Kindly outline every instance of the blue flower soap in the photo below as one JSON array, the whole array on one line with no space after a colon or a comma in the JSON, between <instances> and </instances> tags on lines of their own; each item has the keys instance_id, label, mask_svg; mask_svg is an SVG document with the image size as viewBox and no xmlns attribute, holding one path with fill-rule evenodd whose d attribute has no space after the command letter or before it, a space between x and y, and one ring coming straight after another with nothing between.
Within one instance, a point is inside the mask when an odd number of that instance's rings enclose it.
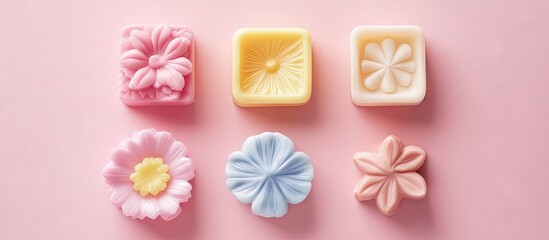
<instances>
[{"instance_id":1,"label":"blue flower soap","mask_svg":"<svg viewBox=\"0 0 549 240\"><path fill-rule=\"evenodd\" d=\"M288 203L297 204L305 200L311 189L314 171L308 155L302 152L294 152L294 145L288 137L279 133L266 132L259 135L248 137L243 144L241 151L233 152L229 157L225 172L227 186L239 202L251 205L252 214L268 218L275 217L281 217L287 214L288 208Z\"/></svg>"}]
</instances>

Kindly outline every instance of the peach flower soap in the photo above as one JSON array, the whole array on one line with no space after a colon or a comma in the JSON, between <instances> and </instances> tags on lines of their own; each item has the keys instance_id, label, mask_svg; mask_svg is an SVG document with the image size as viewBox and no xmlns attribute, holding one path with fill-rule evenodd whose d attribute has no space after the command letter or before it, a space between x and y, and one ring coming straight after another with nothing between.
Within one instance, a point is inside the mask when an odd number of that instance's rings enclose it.
<instances>
[{"instance_id":1,"label":"peach flower soap","mask_svg":"<svg viewBox=\"0 0 549 240\"><path fill-rule=\"evenodd\" d=\"M120 64L121 72L119 91L122 102L129 106L166 105L188 105L194 103L194 42L193 33L187 28L182 26L162 25L130 25L124 27L122 31Z\"/></svg>"},{"instance_id":2,"label":"peach flower soap","mask_svg":"<svg viewBox=\"0 0 549 240\"><path fill-rule=\"evenodd\" d=\"M351 32L351 93L353 104L360 106L416 105L421 103L424 98L426 91L425 38L422 30L416 26L358 26Z\"/></svg>"},{"instance_id":3,"label":"peach flower soap","mask_svg":"<svg viewBox=\"0 0 549 240\"><path fill-rule=\"evenodd\" d=\"M235 32L233 42L233 80L232 85L233 99L236 104L243 107L278 106L297 106L306 104L309 100L311 93L311 39L309 33L305 29L289 28L272 29L264 28L243 28Z\"/></svg>"},{"instance_id":4,"label":"peach flower soap","mask_svg":"<svg viewBox=\"0 0 549 240\"><path fill-rule=\"evenodd\" d=\"M104 167L103 174L109 186L108 190L111 203L122 209L124 215L137 219L151 218L155 220L158 216L167 221L176 218L182 211L180 204L188 201L191 196L192 185L188 182L195 176L195 165L192 159L187 157L187 149L184 144L178 141L168 132L151 129L146 129L134 133L132 137L121 141L111 152L110 162Z\"/></svg>"},{"instance_id":5,"label":"peach flower soap","mask_svg":"<svg viewBox=\"0 0 549 240\"><path fill-rule=\"evenodd\" d=\"M355 154L354 161L358 168L362 171L364 175L357 184L354 190L355 198L361 201L375 199L379 210L384 214L389 216L395 213L402 198L407 198L417 200L424 198L426 194L427 188L424 178L416 172L421 167L425 160L426 154L422 148L414 146L408 146L404 147L399 139L394 136L389 136L380 144L378 152L359 152Z\"/></svg>"}]
</instances>

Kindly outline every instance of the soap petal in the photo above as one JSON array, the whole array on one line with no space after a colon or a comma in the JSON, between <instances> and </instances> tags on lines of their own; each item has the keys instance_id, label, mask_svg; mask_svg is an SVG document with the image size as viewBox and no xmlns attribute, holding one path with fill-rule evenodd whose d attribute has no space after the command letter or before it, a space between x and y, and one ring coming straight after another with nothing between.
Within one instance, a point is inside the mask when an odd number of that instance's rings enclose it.
<instances>
[{"instance_id":1,"label":"soap petal","mask_svg":"<svg viewBox=\"0 0 549 240\"><path fill-rule=\"evenodd\" d=\"M164 57L168 60L171 60L180 57L182 57L184 53L186 53L188 49L188 47L190 43L189 39L183 38L179 37L181 38L176 38L170 41L164 53Z\"/></svg>"},{"instance_id":2,"label":"soap petal","mask_svg":"<svg viewBox=\"0 0 549 240\"><path fill-rule=\"evenodd\" d=\"M171 40L171 27L167 25L161 25L154 27L154 28L151 34L152 46L156 53L159 53L164 51L168 42Z\"/></svg>"},{"instance_id":3,"label":"soap petal","mask_svg":"<svg viewBox=\"0 0 549 240\"><path fill-rule=\"evenodd\" d=\"M387 179L380 190L378 195L376 199L377 206L379 210L388 216L393 215L396 211L400 201L402 197L399 192L398 185L394 179Z\"/></svg>"},{"instance_id":4,"label":"soap petal","mask_svg":"<svg viewBox=\"0 0 549 240\"><path fill-rule=\"evenodd\" d=\"M277 188L271 180L266 180L260 193L255 198L252 203L251 209L253 214L268 218L273 217L282 217L287 213L288 209L288 205L284 198L284 196L279 192Z\"/></svg>"},{"instance_id":5,"label":"soap petal","mask_svg":"<svg viewBox=\"0 0 549 240\"><path fill-rule=\"evenodd\" d=\"M281 165L283 161L293 154L294 147L292 142L288 138L281 134L277 133L266 132L256 136L249 137L244 143L241 151L252 160L265 169L276 169Z\"/></svg>"},{"instance_id":6,"label":"soap petal","mask_svg":"<svg viewBox=\"0 0 549 240\"><path fill-rule=\"evenodd\" d=\"M182 179L174 179L176 180L171 180L167 188L165 189L166 193L173 197L177 202L187 202L191 196L192 185L187 181Z\"/></svg>"},{"instance_id":7,"label":"soap petal","mask_svg":"<svg viewBox=\"0 0 549 240\"><path fill-rule=\"evenodd\" d=\"M371 90L377 90L379 87L383 78L385 75L386 69L384 68L377 71L365 78L364 83L366 87L367 88Z\"/></svg>"},{"instance_id":8,"label":"soap petal","mask_svg":"<svg viewBox=\"0 0 549 240\"><path fill-rule=\"evenodd\" d=\"M228 163L226 167L226 178L239 178L252 177L256 177L264 173L264 171L261 165L253 159L246 155L241 152L233 152L228 159Z\"/></svg>"},{"instance_id":9,"label":"soap petal","mask_svg":"<svg viewBox=\"0 0 549 240\"><path fill-rule=\"evenodd\" d=\"M422 148L414 146L407 146L403 149L402 153L396 161L394 165L394 170L400 172L415 172L421 167L425 160L426 156L426 152Z\"/></svg>"},{"instance_id":10,"label":"soap petal","mask_svg":"<svg viewBox=\"0 0 549 240\"><path fill-rule=\"evenodd\" d=\"M126 201L129 196L134 190L132 184L127 183L129 184L125 184L115 185L111 186L109 190L110 194L110 200L115 206L120 207Z\"/></svg>"},{"instance_id":11,"label":"soap petal","mask_svg":"<svg viewBox=\"0 0 549 240\"><path fill-rule=\"evenodd\" d=\"M396 64L408 59L411 58L412 54L412 50L409 44L401 44L396 51L394 57L390 63L392 64Z\"/></svg>"},{"instance_id":12,"label":"soap petal","mask_svg":"<svg viewBox=\"0 0 549 240\"><path fill-rule=\"evenodd\" d=\"M157 77L155 84L156 89L157 88L161 88L159 87L166 85L173 89L174 90L181 91L183 88L185 84L183 76L178 72L175 70L171 68L165 67L162 68L158 69L156 73Z\"/></svg>"},{"instance_id":13,"label":"soap petal","mask_svg":"<svg viewBox=\"0 0 549 240\"><path fill-rule=\"evenodd\" d=\"M355 187L354 191L354 195L356 199L360 201L369 200L375 198L383 185L386 178L385 176L368 175L364 175L361 179L357 184Z\"/></svg>"},{"instance_id":14,"label":"soap petal","mask_svg":"<svg viewBox=\"0 0 549 240\"><path fill-rule=\"evenodd\" d=\"M169 175L173 177L174 178L181 179L187 181L191 180L195 176L194 172L195 168L193 161L191 159L184 157L179 157L181 158L177 158L170 163L168 164L169 168Z\"/></svg>"},{"instance_id":15,"label":"soap petal","mask_svg":"<svg viewBox=\"0 0 549 240\"><path fill-rule=\"evenodd\" d=\"M131 77L128 87L133 90L137 90L146 88L150 86L155 82L156 78L156 76L155 71L148 67L145 67L140 69Z\"/></svg>"},{"instance_id":16,"label":"soap petal","mask_svg":"<svg viewBox=\"0 0 549 240\"><path fill-rule=\"evenodd\" d=\"M408 72L412 73L415 72L416 66L414 61L408 61L404 62L392 65L392 68L397 69Z\"/></svg>"},{"instance_id":17,"label":"soap petal","mask_svg":"<svg viewBox=\"0 0 549 240\"><path fill-rule=\"evenodd\" d=\"M180 204L175 198L170 195L163 195L158 199L159 203L160 210L160 214L165 216L169 216L177 213L179 208L180 208Z\"/></svg>"},{"instance_id":18,"label":"soap petal","mask_svg":"<svg viewBox=\"0 0 549 240\"><path fill-rule=\"evenodd\" d=\"M390 166L394 166L394 164L397 159L401 154L402 150L402 144L400 140L396 137L392 135L390 135L384 139L379 148L379 151L380 155L383 159L383 161L386 161Z\"/></svg>"},{"instance_id":19,"label":"soap petal","mask_svg":"<svg viewBox=\"0 0 549 240\"><path fill-rule=\"evenodd\" d=\"M192 64L189 59L188 59L184 57L180 57L172 60L169 60L166 65L168 67L174 69L180 73L181 75L185 76L192 72L193 68Z\"/></svg>"},{"instance_id":20,"label":"soap petal","mask_svg":"<svg viewBox=\"0 0 549 240\"><path fill-rule=\"evenodd\" d=\"M385 64L387 63L385 55L384 55L383 51L378 43L372 43L374 42L367 44L365 48L365 53L366 59L372 60L380 63Z\"/></svg>"},{"instance_id":21,"label":"soap petal","mask_svg":"<svg viewBox=\"0 0 549 240\"><path fill-rule=\"evenodd\" d=\"M106 165L103 171L103 175L108 183L114 185L122 184L127 183L131 183L130 179L129 181L129 176L133 173L133 169L118 165L113 162L110 162L110 163Z\"/></svg>"},{"instance_id":22,"label":"soap petal","mask_svg":"<svg viewBox=\"0 0 549 240\"><path fill-rule=\"evenodd\" d=\"M411 84L412 76L409 72L407 72L394 68L390 70L392 71L394 77L398 80L399 84L405 87L409 86Z\"/></svg>"},{"instance_id":23,"label":"soap petal","mask_svg":"<svg viewBox=\"0 0 549 240\"><path fill-rule=\"evenodd\" d=\"M369 60L363 60L361 63L361 69L363 73L369 73L376 70L383 69L387 66L384 64Z\"/></svg>"},{"instance_id":24,"label":"soap petal","mask_svg":"<svg viewBox=\"0 0 549 240\"><path fill-rule=\"evenodd\" d=\"M147 66L148 64L148 56L142 52L136 49L132 49L123 53L122 53L120 62L123 66L133 70L137 70Z\"/></svg>"},{"instance_id":25,"label":"soap petal","mask_svg":"<svg viewBox=\"0 0 549 240\"><path fill-rule=\"evenodd\" d=\"M141 203L141 207L140 211L144 217L149 217L147 218L155 219L159 216L159 212L160 208L158 200L153 198L143 198L142 202Z\"/></svg>"},{"instance_id":26,"label":"soap petal","mask_svg":"<svg viewBox=\"0 0 549 240\"><path fill-rule=\"evenodd\" d=\"M122 205L122 209L123 213L125 216L129 216L133 218L138 218L143 219L143 217L138 216L140 211L140 206L143 198L141 197L137 191L131 191L126 200Z\"/></svg>"},{"instance_id":27,"label":"soap petal","mask_svg":"<svg viewBox=\"0 0 549 240\"><path fill-rule=\"evenodd\" d=\"M387 93L391 93L395 91L396 89L396 83L391 71L385 71L385 73L381 82L381 84L380 88L381 88L383 92Z\"/></svg>"},{"instance_id":28,"label":"soap petal","mask_svg":"<svg viewBox=\"0 0 549 240\"><path fill-rule=\"evenodd\" d=\"M393 58L394 54L395 56L396 46L395 41L392 39L388 38L388 39L383 40L382 45L383 52L385 56L386 60L385 64L389 64L392 62Z\"/></svg>"},{"instance_id":29,"label":"soap petal","mask_svg":"<svg viewBox=\"0 0 549 240\"><path fill-rule=\"evenodd\" d=\"M282 177L277 177L275 184L276 184L278 189L284 197L285 201L292 204L297 204L305 200L309 193L312 187L311 180L304 180L297 178L285 176L280 176Z\"/></svg>"},{"instance_id":30,"label":"soap petal","mask_svg":"<svg viewBox=\"0 0 549 240\"><path fill-rule=\"evenodd\" d=\"M310 182L313 178L314 174L314 170L310 162L309 156L302 152L296 152L288 158L284 158L286 159L280 167L276 168L275 167L276 171L273 175L277 177L277 179L283 179L290 178L299 181L308 181ZM293 147L292 150L293 153Z\"/></svg>"},{"instance_id":31,"label":"soap petal","mask_svg":"<svg viewBox=\"0 0 549 240\"><path fill-rule=\"evenodd\" d=\"M403 196L411 199L418 200L424 198L426 194L427 188L426 182L423 177L419 174L415 172L409 172L405 173L401 173L396 175L396 180L398 183L399 188Z\"/></svg>"},{"instance_id":32,"label":"soap petal","mask_svg":"<svg viewBox=\"0 0 549 240\"><path fill-rule=\"evenodd\" d=\"M172 143L168 150L165 152L163 157L165 164L170 164L175 160L179 158L183 157L187 155L187 149L183 143L179 142L175 141L177 142Z\"/></svg>"},{"instance_id":33,"label":"soap petal","mask_svg":"<svg viewBox=\"0 0 549 240\"><path fill-rule=\"evenodd\" d=\"M149 56L153 54L152 48L152 44L150 36L144 31L136 30L132 30L130 34L129 39L133 47Z\"/></svg>"},{"instance_id":34,"label":"soap petal","mask_svg":"<svg viewBox=\"0 0 549 240\"><path fill-rule=\"evenodd\" d=\"M386 176L390 168L388 162L385 162L384 158L383 158L377 154L369 152L359 152L354 155L353 159L358 168L365 173L371 175Z\"/></svg>"},{"instance_id":35,"label":"soap petal","mask_svg":"<svg viewBox=\"0 0 549 240\"><path fill-rule=\"evenodd\" d=\"M161 216L163 220L168 221L170 221L176 218L182 211L181 207L179 207L176 212L175 214L164 214L161 212L160 216Z\"/></svg>"},{"instance_id":36,"label":"soap petal","mask_svg":"<svg viewBox=\"0 0 549 240\"><path fill-rule=\"evenodd\" d=\"M154 134L155 141L155 145L154 147L157 153L167 153L169 149L175 141L174 137L169 132L163 131L159 131ZM164 154L163 158L165 162L165 163L169 164L170 163L168 162L172 160L167 158ZM186 153L182 154L186 156ZM171 159L174 156L170 156Z\"/></svg>"},{"instance_id":37,"label":"soap petal","mask_svg":"<svg viewBox=\"0 0 549 240\"><path fill-rule=\"evenodd\" d=\"M248 177L240 176L233 177L226 177L226 184L228 188L233 194L238 201L244 204L248 204L252 202L264 186L263 183L265 180L263 176L246 176Z\"/></svg>"}]
</instances>

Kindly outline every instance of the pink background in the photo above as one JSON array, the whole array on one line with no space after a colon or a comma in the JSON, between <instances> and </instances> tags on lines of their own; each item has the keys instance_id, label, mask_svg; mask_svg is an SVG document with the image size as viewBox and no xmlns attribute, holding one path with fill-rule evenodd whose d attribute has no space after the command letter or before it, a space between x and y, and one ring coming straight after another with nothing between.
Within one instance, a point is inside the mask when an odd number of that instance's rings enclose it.
<instances>
[{"instance_id":1,"label":"pink background","mask_svg":"<svg viewBox=\"0 0 549 240\"><path fill-rule=\"evenodd\" d=\"M284 238L317 239L549 239L549 196L547 171L549 167L549 103L547 92L549 88L549 1L489 1L467 0L450 2L436 1L359 1L337 2L281 0L273 1L228 1L224 3L208 1L90 1L48 0L38 1L0 0L0 177L0 239L279 239ZM183 215L171 222L129 219L109 202L101 172L108 159L110 148L136 130L150 127L170 131L190 149L189 155L196 160L197 168L192 200L183 206ZM313 43L313 93L310 103L303 107L277 108L239 108L231 102L231 53L233 31L241 27L303 27L310 31ZM134 23L166 23L188 25L196 34L196 104L190 107L126 108L117 97L119 34L123 25ZM427 94L423 104L416 107L360 108L350 104L350 77L349 34L356 25L417 24L425 30L427 45ZM246 137L264 131L280 131L293 139L297 149L310 154L315 170L312 192L303 204L291 206L288 215L281 219L265 219L251 215L249 205L239 204L225 186L224 171L227 155L239 148ZM420 171L428 182L427 198L420 201L404 200L395 216L385 217L376 208L374 202L357 202L351 192L361 175L350 159L355 151L374 150L387 134L396 134L407 144L419 145L428 151L427 162Z\"/></svg>"}]
</instances>

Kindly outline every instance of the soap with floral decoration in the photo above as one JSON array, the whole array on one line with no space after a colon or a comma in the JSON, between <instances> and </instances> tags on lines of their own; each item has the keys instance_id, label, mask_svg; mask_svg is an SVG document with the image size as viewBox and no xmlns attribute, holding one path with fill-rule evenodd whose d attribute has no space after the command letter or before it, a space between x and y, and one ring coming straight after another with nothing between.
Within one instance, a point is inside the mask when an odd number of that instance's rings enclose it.
<instances>
[{"instance_id":1,"label":"soap with floral decoration","mask_svg":"<svg viewBox=\"0 0 549 240\"><path fill-rule=\"evenodd\" d=\"M299 28L242 28L235 32L233 40L233 75L232 90L234 103L242 107L296 106L304 105L310 100L312 86L311 63L311 37L307 30Z\"/></svg>"},{"instance_id":2,"label":"soap with floral decoration","mask_svg":"<svg viewBox=\"0 0 549 240\"><path fill-rule=\"evenodd\" d=\"M358 26L351 32L351 97L354 104L360 106L374 106L417 105L423 101L426 92L425 38L422 29L416 26Z\"/></svg>"},{"instance_id":3,"label":"soap with floral decoration","mask_svg":"<svg viewBox=\"0 0 549 240\"><path fill-rule=\"evenodd\" d=\"M181 106L194 104L194 39L193 34L189 28L176 25L129 25L122 28L121 42L119 94L123 103L129 106L150 106L154 105L173 106Z\"/></svg>"}]
</instances>

